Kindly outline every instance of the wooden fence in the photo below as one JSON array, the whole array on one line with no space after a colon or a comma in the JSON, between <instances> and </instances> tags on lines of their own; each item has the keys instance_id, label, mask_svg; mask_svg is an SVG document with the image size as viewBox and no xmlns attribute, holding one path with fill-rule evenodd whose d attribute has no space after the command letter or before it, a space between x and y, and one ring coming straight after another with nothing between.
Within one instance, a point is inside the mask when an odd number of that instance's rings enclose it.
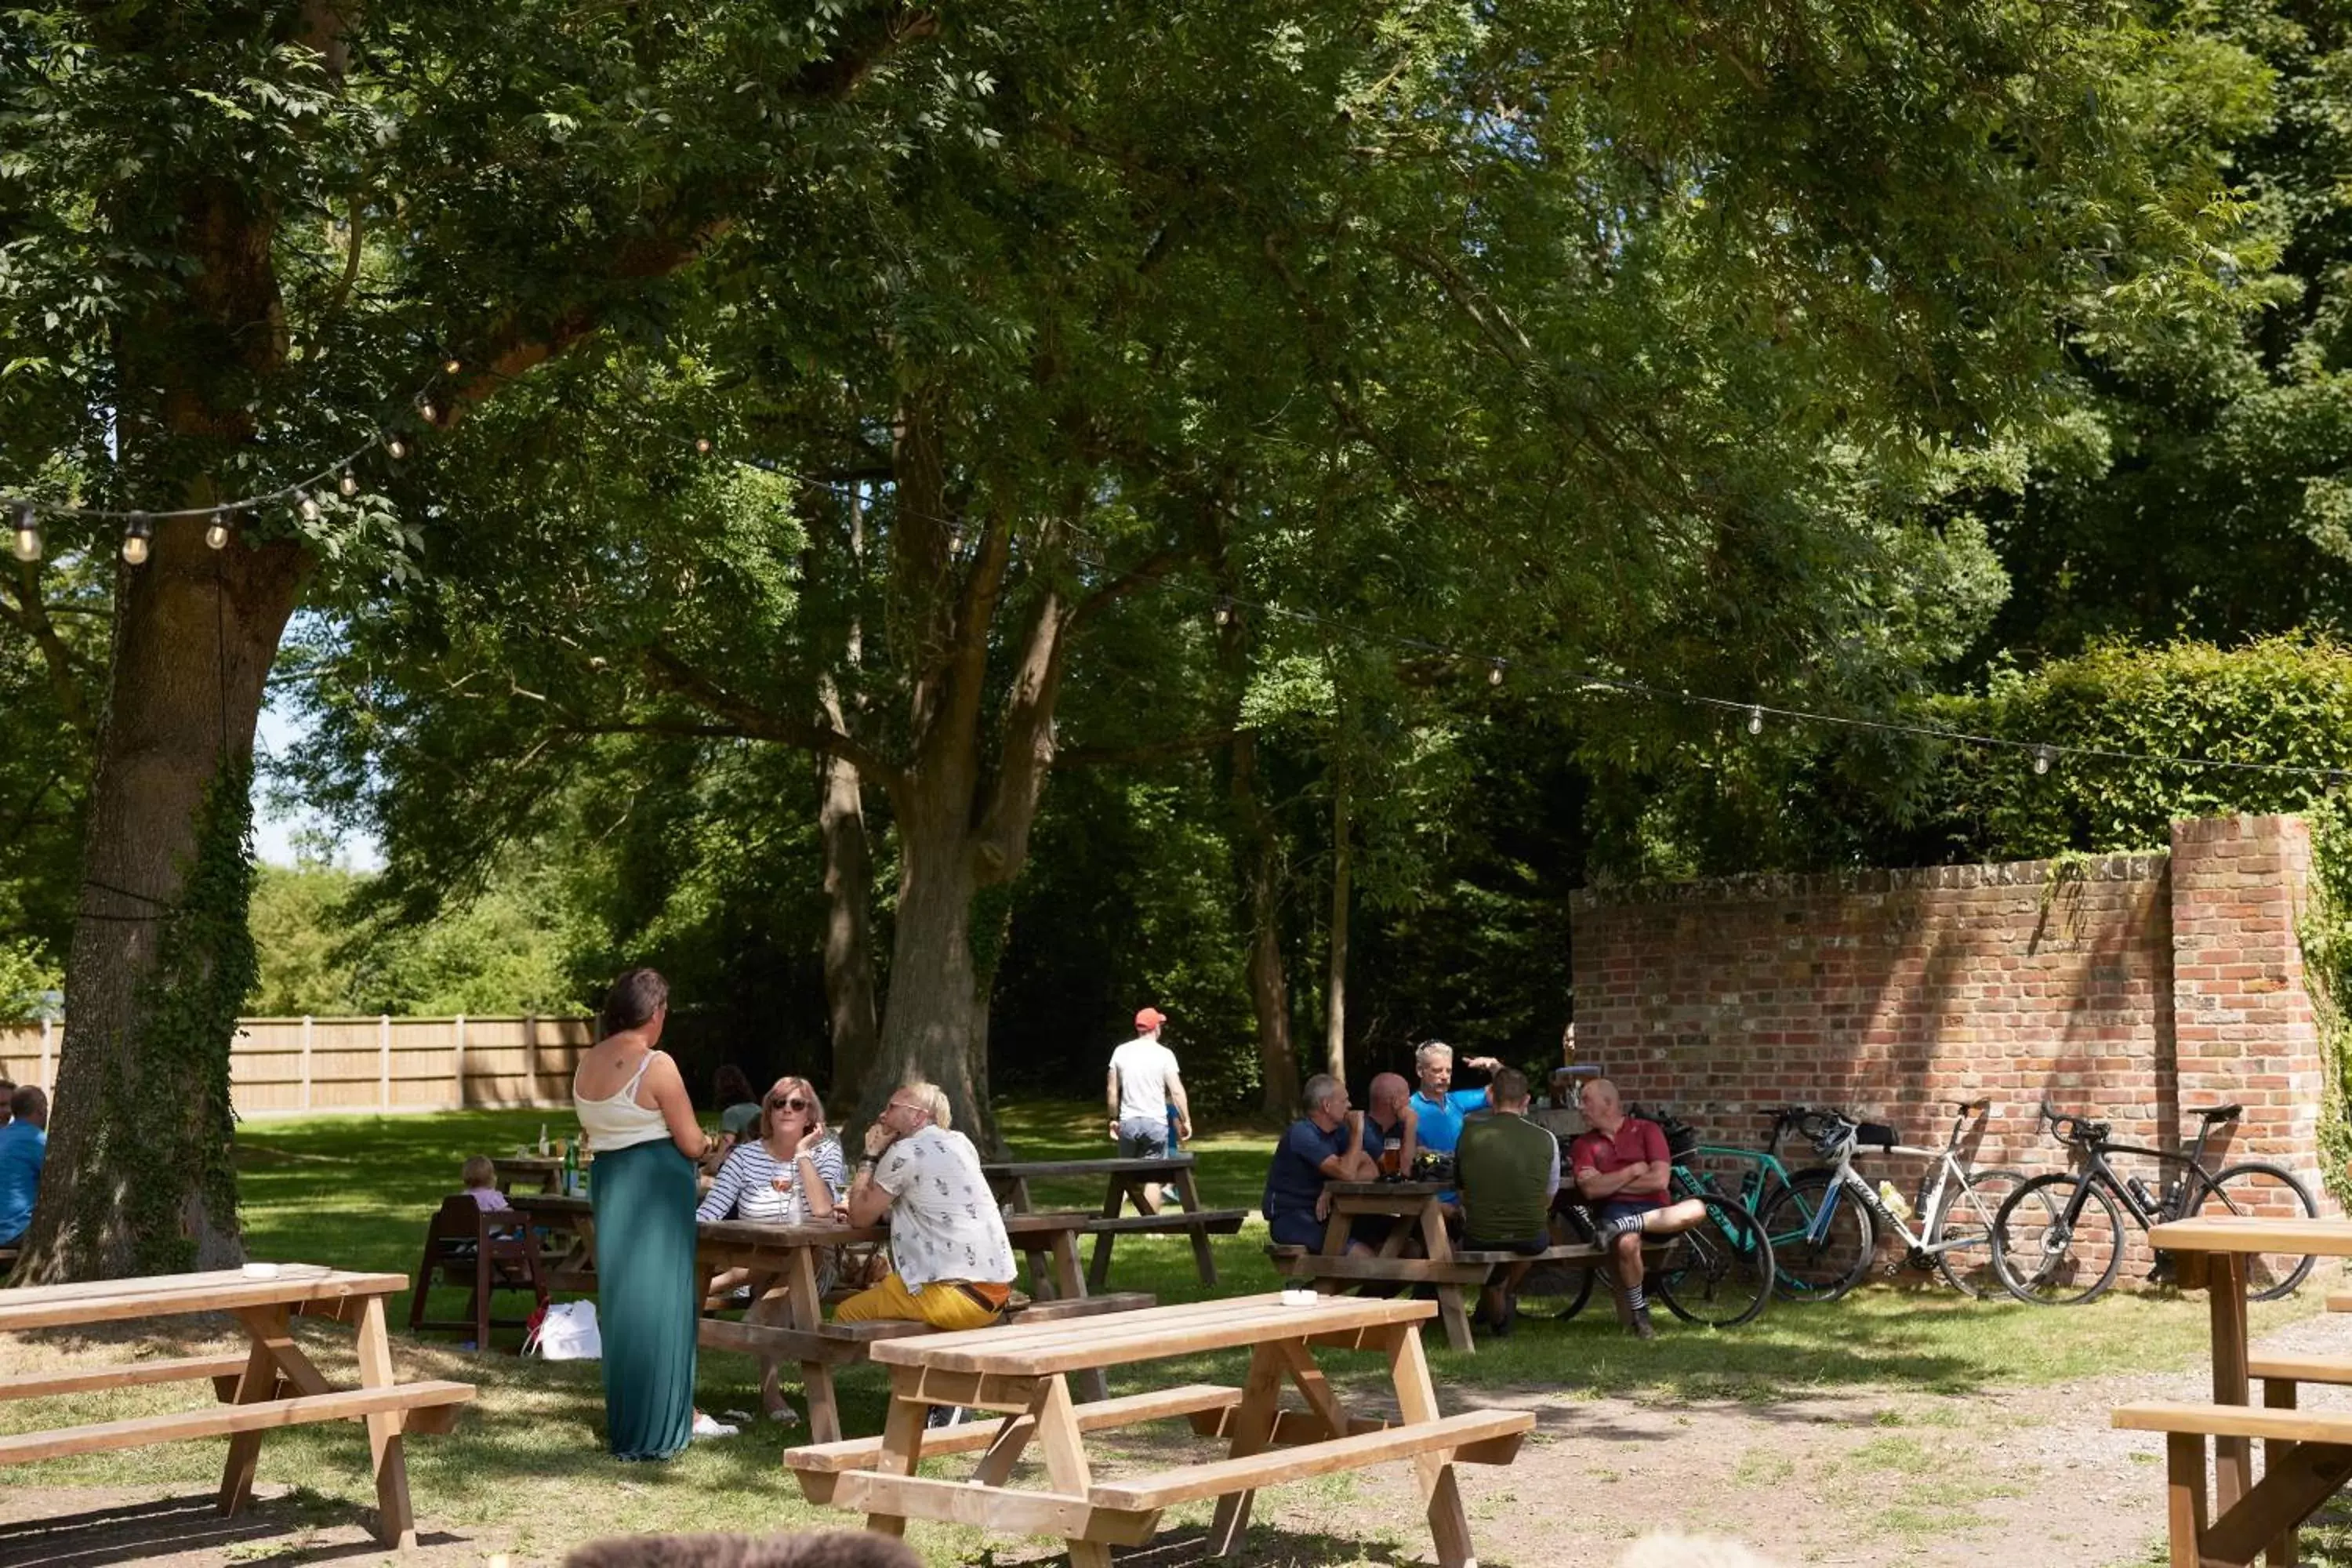
<instances>
[{"instance_id":1,"label":"wooden fence","mask_svg":"<svg viewBox=\"0 0 2352 1568\"><path fill-rule=\"evenodd\" d=\"M593 1020L586 1017L379 1017L252 1018L241 1020L230 1056L233 1099L239 1116L250 1118L306 1114L411 1112L474 1108L569 1106L572 1076L580 1054L593 1040ZM52 1089L68 1026L63 1022L0 1024L0 1077Z\"/></svg>"}]
</instances>

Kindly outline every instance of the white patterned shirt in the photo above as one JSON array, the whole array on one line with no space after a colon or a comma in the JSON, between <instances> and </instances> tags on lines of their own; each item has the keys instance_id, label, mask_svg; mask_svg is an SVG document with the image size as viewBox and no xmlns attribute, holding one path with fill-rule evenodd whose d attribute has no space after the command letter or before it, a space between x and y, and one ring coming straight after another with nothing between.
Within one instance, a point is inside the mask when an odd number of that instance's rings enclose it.
<instances>
[{"instance_id":1,"label":"white patterned shirt","mask_svg":"<svg viewBox=\"0 0 2352 1568\"><path fill-rule=\"evenodd\" d=\"M873 1181L893 1198L889 1217L893 1267L911 1293L938 1281L1012 1284L1017 1273L999 1206L982 1172L976 1150L964 1134L928 1126L894 1142L879 1158Z\"/></svg>"}]
</instances>

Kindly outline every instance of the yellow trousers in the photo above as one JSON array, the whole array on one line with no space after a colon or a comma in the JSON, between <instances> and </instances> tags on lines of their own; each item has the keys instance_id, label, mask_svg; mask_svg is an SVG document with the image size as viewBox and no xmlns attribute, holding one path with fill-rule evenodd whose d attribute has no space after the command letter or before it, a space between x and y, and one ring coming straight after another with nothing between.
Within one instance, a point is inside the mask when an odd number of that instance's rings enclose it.
<instances>
[{"instance_id":1,"label":"yellow trousers","mask_svg":"<svg viewBox=\"0 0 2352 1568\"><path fill-rule=\"evenodd\" d=\"M849 1297L837 1307L835 1321L843 1322L882 1320L921 1321L944 1330L965 1330L989 1326L998 1321L999 1311L986 1307L950 1283L937 1282L911 1293L894 1269L879 1284Z\"/></svg>"}]
</instances>

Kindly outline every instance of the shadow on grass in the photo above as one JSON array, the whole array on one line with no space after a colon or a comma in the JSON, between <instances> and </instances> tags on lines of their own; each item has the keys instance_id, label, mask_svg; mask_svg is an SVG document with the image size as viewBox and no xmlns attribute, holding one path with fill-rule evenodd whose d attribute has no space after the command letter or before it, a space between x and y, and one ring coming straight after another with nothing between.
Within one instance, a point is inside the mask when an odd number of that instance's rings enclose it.
<instances>
[{"instance_id":1,"label":"shadow on grass","mask_svg":"<svg viewBox=\"0 0 2352 1568\"><path fill-rule=\"evenodd\" d=\"M373 1537L373 1510L353 1508L299 1489L281 1497L258 1500L233 1518L219 1514L214 1494L179 1496L52 1517L0 1522L0 1559L15 1568L90 1568L198 1552L224 1553L247 1562L310 1563L384 1555L385 1548ZM312 1544L307 1539L321 1529L340 1526L366 1531L366 1539ZM425 1531L419 1534L420 1545L456 1543L459 1536ZM268 1551L259 1544L282 1540L288 1543L283 1552Z\"/></svg>"}]
</instances>

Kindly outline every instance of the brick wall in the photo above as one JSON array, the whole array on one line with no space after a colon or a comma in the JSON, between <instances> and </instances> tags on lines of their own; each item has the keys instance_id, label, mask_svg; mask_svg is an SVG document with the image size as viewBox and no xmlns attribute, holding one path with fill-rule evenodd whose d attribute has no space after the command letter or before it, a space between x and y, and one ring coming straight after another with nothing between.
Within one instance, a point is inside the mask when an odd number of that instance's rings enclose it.
<instances>
[{"instance_id":1,"label":"brick wall","mask_svg":"<svg viewBox=\"0 0 2352 1568\"><path fill-rule=\"evenodd\" d=\"M2065 1152L2035 1127L2041 1099L2114 1121L2118 1138L2171 1148L2186 1142L2180 1110L2234 1099L2248 1107L2227 1151L2285 1163L2318 1191L2315 1136L2320 1079L2317 1037L2294 929L2310 868L2309 833L2295 817L2228 817L2176 824L2170 853L2112 857L2069 868L2053 883L2050 862L1725 879L1580 892L1572 900L1578 1056L1602 1063L1631 1098L1667 1102L1719 1142L1759 1142L1765 1110L1782 1103L1836 1104L1894 1124L1908 1142L1941 1144L1951 1124L1950 1101L1989 1095L1997 1102L1978 1142L1979 1163L2041 1170L2062 1166ZM1916 1162L1881 1163L1906 1192L1921 1169Z\"/></svg>"}]
</instances>

